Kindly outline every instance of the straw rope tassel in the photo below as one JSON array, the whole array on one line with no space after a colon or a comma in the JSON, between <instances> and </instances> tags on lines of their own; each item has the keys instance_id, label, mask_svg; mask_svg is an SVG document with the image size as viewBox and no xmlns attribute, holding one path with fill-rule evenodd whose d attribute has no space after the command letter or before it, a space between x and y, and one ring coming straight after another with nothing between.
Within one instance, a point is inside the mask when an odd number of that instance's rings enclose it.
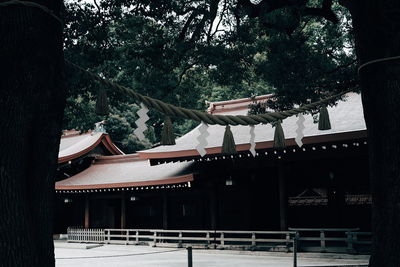
<instances>
[{"instance_id":1,"label":"straw rope tassel","mask_svg":"<svg viewBox=\"0 0 400 267\"><path fill-rule=\"evenodd\" d=\"M322 105L321 110L320 108L319 118L318 129L321 130L327 130L331 129L330 119L329 118L329 114L326 105Z\"/></svg>"},{"instance_id":2,"label":"straw rope tassel","mask_svg":"<svg viewBox=\"0 0 400 267\"><path fill-rule=\"evenodd\" d=\"M226 125L225 130L222 147L222 153L231 154L236 153L236 147L233 135L229 125Z\"/></svg>"},{"instance_id":3,"label":"straw rope tassel","mask_svg":"<svg viewBox=\"0 0 400 267\"><path fill-rule=\"evenodd\" d=\"M282 126L281 125L281 121L277 121L275 126L274 141L274 147L277 148L281 148L285 147L285 138Z\"/></svg>"},{"instance_id":4,"label":"straw rope tassel","mask_svg":"<svg viewBox=\"0 0 400 267\"><path fill-rule=\"evenodd\" d=\"M97 98L96 102L95 109L96 114L101 116L105 116L109 114L109 108L106 90L103 86L100 85L100 87L98 91Z\"/></svg>"},{"instance_id":5,"label":"straw rope tassel","mask_svg":"<svg viewBox=\"0 0 400 267\"><path fill-rule=\"evenodd\" d=\"M164 145L175 145L175 139L173 131L173 127L172 122L169 116L166 116L164 121L164 125L162 131L161 140L161 144Z\"/></svg>"}]
</instances>

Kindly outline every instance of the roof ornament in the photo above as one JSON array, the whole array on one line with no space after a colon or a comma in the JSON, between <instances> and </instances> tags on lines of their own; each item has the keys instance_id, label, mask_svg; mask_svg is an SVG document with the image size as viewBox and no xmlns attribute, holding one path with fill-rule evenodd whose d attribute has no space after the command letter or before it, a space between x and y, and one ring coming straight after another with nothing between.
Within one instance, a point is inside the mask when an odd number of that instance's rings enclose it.
<instances>
[{"instance_id":1,"label":"roof ornament","mask_svg":"<svg viewBox=\"0 0 400 267\"><path fill-rule=\"evenodd\" d=\"M302 140L304 136L304 130L305 128L304 123L305 119L303 114L300 113L298 116L298 121L296 123L297 125L295 141L296 143L299 147L302 147L303 143Z\"/></svg>"},{"instance_id":2,"label":"roof ornament","mask_svg":"<svg viewBox=\"0 0 400 267\"><path fill-rule=\"evenodd\" d=\"M95 125L95 129L93 131L95 132L106 133L106 128L105 130L104 124L106 123L103 119L103 121L96 122Z\"/></svg>"},{"instance_id":3,"label":"roof ornament","mask_svg":"<svg viewBox=\"0 0 400 267\"><path fill-rule=\"evenodd\" d=\"M149 116L147 115L148 109L143 103L140 103L141 108L137 111L137 113L139 117L135 122L138 127L134 130L134 134L137 136L140 141L145 141L147 140L144 134L144 130L145 132L147 128L146 123L146 121L149 120Z\"/></svg>"},{"instance_id":4,"label":"roof ornament","mask_svg":"<svg viewBox=\"0 0 400 267\"><path fill-rule=\"evenodd\" d=\"M196 147L196 149L199 153L202 158L207 153L205 149L205 148L208 144L207 140L206 140L209 135L208 129L209 125L202 121L200 127L198 127L199 135L197 138L198 144Z\"/></svg>"}]
</instances>

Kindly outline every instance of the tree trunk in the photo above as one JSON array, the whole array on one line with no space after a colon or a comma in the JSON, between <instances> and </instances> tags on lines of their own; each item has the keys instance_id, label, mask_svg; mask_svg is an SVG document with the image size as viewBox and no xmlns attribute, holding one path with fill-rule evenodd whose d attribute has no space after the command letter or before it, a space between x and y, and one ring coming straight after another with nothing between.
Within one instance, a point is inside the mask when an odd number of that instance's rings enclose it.
<instances>
[{"instance_id":1,"label":"tree trunk","mask_svg":"<svg viewBox=\"0 0 400 267\"><path fill-rule=\"evenodd\" d=\"M364 113L368 131L370 174L372 199L372 225L373 237L372 252L370 262L370 267L400 267L400 261L400 126L400 60L392 60L379 63L370 64L362 68L360 72ZM361 65L371 60L400 55L400 0L392 0L378 1L374 0L350 1L348 8L352 14L356 45L356 52Z\"/></svg>"},{"instance_id":2,"label":"tree trunk","mask_svg":"<svg viewBox=\"0 0 400 267\"><path fill-rule=\"evenodd\" d=\"M0 266L54 266L54 249L52 237L54 182L54 175L56 170L62 118L65 99L64 68L62 46L62 26L58 21L38 8L15 5L0 8L0 115L0 225ZM63 1L43 0L36 2L47 6L58 15Z\"/></svg>"}]
</instances>

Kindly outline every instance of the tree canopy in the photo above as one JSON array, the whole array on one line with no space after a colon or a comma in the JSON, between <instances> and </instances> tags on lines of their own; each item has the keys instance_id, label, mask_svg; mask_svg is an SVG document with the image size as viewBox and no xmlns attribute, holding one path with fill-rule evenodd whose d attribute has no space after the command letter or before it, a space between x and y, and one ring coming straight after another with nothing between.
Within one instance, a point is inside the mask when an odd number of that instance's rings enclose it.
<instances>
[{"instance_id":1,"label":"tree canopy","mask_svg":"<svg viewBox=\"0 0 400 267\"><path fill-rule=\"evenodd\" d=\"M277 98L269 103L269 107L278 110L290 109L297 104L303 104L344 89L356 88L354 42L351 36L351 19L347 10L337 4L332 7L338 19L333 23L321 17L302 14L297 6L290 6L272 11L262 16L245 15L246 8L235 1L220 0L212 1L138 1L133 4L128 1L96 1L92 4L80 1L69 2L66 6L65 53L67 58L106 78L146 95L180 106L205 110L205 102L253 96L273 92ZM94 101L99 85L70 70L68 76L70 92L64 122L65 128L74 128L84 131L90 129L95 122L102 119L94 114ZM138 107L131 100L110 91L112 109L106 127L116 142L128 153L151 145L139 143L132 133ZM151 143L158 142L160 133L163 117L153 112L148 136ZM191 129L196 123L175 119L175 126L178 136ZM321 1L311 1L309 9L319 6Z\"/></svg>"}]
</instances>

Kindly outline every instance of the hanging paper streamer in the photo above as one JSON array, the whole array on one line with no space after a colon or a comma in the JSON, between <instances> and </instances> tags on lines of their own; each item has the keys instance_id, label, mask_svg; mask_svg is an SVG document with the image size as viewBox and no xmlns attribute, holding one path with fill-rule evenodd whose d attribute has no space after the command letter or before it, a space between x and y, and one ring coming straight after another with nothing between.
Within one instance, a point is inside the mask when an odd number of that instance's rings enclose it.
<instances>
[{"instance_id":1,"label":"hanging paper streamer","mask_svg":"<svg viewBox=\"0 0 400 267\"><path fill-rule=\"evenodd\" d=\"M198 129L198 130L200 134L197 138L198 142L198 144L196 147L197 150L201 156L202 157L207 154L206 153L205 147L206 147L208 143L207 140L206 140L209 135L208 131L207 131L209 126L205 123L203 121Z\"/></svg>"},{"instance_id":2,"label":"hanging paper streamer","mask_svg":"<svg viewBox=\"0 0 400 267\"><path fill-rule=\"evenodd\" d=\"M253 156L254 157L256 156L255 145L256 147L255 140L255 127L254 125L250 125L250 148L249 150Z\"/></svg>"},{"instance_id":3,"label":"hanging paper streamer","mask_svg":"<svg viewBox=\"0 0 400 267\"><path fill-rule=\"evenodd\" d=\"M137 136L140 141L145 141L146 139L144 132L147 128L146 123L147 120L149 120L147 113L149 111L147 107L142 103L140 105L141 107L137 113L139 116L138 120L135 121L135 122L138 127L134 130L134 134Z\"/></svg>"},{"instance_id":4,"label":"hanging paper streamer","mask_svg":"<svg viewBox=\"0 0 400 267\"><path fill-rule=\"evenodd\" d=\"M305 119L303 115L303 114L300 113L298 116L297 126L298 126L296 130L297 136L296 134L295 140L296 144L300 147L302 147L303 143L302 140L304 136L303 130L305 129L304 124Z\"/></svg>"}]
</instances>

